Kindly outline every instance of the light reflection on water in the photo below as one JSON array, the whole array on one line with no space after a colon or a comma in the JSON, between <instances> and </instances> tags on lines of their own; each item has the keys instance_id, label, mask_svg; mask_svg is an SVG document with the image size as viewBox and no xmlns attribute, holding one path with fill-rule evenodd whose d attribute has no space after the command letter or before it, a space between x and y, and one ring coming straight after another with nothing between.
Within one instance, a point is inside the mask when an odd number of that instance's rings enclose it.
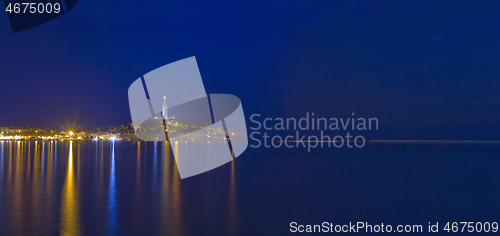
<instances>
[{"instance_id":1,"label":"light reflection on water","mask_svg":"<svg viewBox=\"0 0 500 236\"><path fill-rule=\"evenodd\" d=\"M230 234L238 233L238 214L235 171L234 163L228 163L225 172L205 174L185 180L181 180L172 154L180 150L189 148L185 142L176 142L172 151L168 142L111 143L107 142L6 141L0 143L0 235L44 235L48 234L77 235L153 234L184 235L199 234L203 227L217 227ZM202 225L207 218L219 222L220 225Z\"/></svg>"},{"instance_id":2,"label":"light reflection on water","mask_svg":"<svg viewBox=\"0 0 500 236\"><path fill-rule=\"evenodd\" d=\"M110 234L116 234L117 230L119 226L118 222L117 207L116 191L115 168L115 147L114 142L111 146L111 162L109 182L108 203L107 207L108 213L107 211L108 227L107 233Z\"/></svg>"},{"instance_id":3,"label":"light reflection on water","mask_svg":"<svg viewBox=\"0 0 500 236\"><path fill-rule=\"evenodd\" d=\"M81 233L79 218L78 193L75 184L74 174L73 155L73 142L70 140L68 161L66 177L62 196L61 211L61 235L80 235Z\"/></svg>"},{"instance_id":4,"label":"light reflection on water","mask_svg":"<svg viewBox=\"0 0 500 236\"><path fill-rule=\"evenodd\" d=\"M228 209L228 234L231 235L236 235L239 233L238 230L238 215L237 196L236 183L235 168L235 164L234 157L233 155L233 159L231 162L231 173L230 180L228 204L229 204Z\"/></svg>"}]
</instances>

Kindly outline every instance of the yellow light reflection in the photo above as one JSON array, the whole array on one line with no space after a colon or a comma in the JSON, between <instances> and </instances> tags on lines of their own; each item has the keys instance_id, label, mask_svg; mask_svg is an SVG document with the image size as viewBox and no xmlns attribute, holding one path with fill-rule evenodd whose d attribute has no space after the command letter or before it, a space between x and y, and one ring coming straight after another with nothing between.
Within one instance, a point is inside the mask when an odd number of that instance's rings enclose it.
<instances>
[{"instance_id":1,"label":"yellow light reflection","mask_svg":"<svg viewBox=\"0 0 500 236\"><path fill-rule=\"evenodd\" d=\"M9 160L8 177L8 183L11 183L12 175L12 169L13 155L12 146L12 142L9 142Z\"/></svg>"},{"instance_id":2,"label":"yellow light reflection","mask_svg":"<svg viewBox=\"0 0 500 236\"><path fill-rule=\"evenodd\" d=\"M54 177L54 160L53 143L49 141L48 145L47 166L47 175L46 173L47 178L45 183L46 185L47 200L46 198L43 204L47 207L45 207L46 210L42 212L43 216L41 217L46 217L50 219L55 219L55 215L58 211L54 209L55 202L54 199L56 198L55 193L54 180L53 175ZM47 233L49 232L44 232Z\"/></svg>"},{"instance_id":3,"label":"yellow light reflection","mask_svg":"<svg viewBox=\"0 0 500 236\"><path fill-rule=\"evenodd\" d=\"M27 160L27 171L26 176L27 174L27 179L30 180L31 168L31 142L28 142Z\"/></svg>"},{"instance_id":4,"label":"yellow light reflection","mask_svg":"<svg viewBox=\"0 0 500 236\"><path fill-rule=\"evenodd\" d=\"M2 140L0 143L0 180L1 178L3 182L4 161L5 163L4 158L4 143Z\"/></svg>"},{"instance_id":5,"label":"yellow light reflection","mask_svg":"<svg viewBox=\"0 0 500 236\"><path fill-rule=\"evenodd\" d=\"M229 198L228 205L229 203L228 210L229 208L228 217L228 234L231 235L235 235L239 234L238 229L238 212L237 197L236 180L235 173L235 169L234 152L233 154L233 159L231 162L230 187L229 185Z\"/></svg>"},{"instance_id":6,"label":"yellow light reflection","mask_svg":"<svg viewBox=\"0 0 500 236\"><path fill-rule=\"evenodd\" d=\"M141 141L137 142L137 149L136 170L135 182L134 191L134 213L138 218L143 219L147 217L144 214L144 204L143 195L144 193L141 184ZM138 220L137 225L142 225L143 222L139 221Z\"/></svg>"},{"instance_id":7,"label":"yellow light reflection","mask_svg":"<svg viewBox=\"0 0 500 236\"><path fill-rule=\"evenodd\" d=\"M137 155L136 172L136 187L140 187L140 179L141 159L141 144L142 143L138 142L137 149Z\"/></svg>"},{"instance_id":8,"label":"yellow light reflection","mask_svg":"<svg viewBox=\"0 0 500 236\"><path fill-rule=\"evenodd\" d=\"M39 185L39 180L40 166L39 155L40 157L39 149L39 145L37 141L35 141L34 153L33 174L33 185L34 189L38 189ZM36 197L35 195L34 197Z\"/></svg>"},{"instance_id":9,"label":"yellow light reflection","mask_svg":"<svg viewBox=\"0 0 500 236\"><path fill-rule=\"evenodd\" d=\"M169 197L169 176L170 170L169 172L170 162L170 146L168 142L169 141L165 141L164 149L163 170L162 194L161 207L161 219L165 220L166 222L169 217L169 209L170 207L168 203ZM168 232L169 227L168 226L168 222L161 223L162 227L163 234L167 234Z\"/></svg>"},{"instance_id":10,"label":"yellow light reflection","mask_svg":"<svg viewBox=\"0 0 500 236\"><path fill-rule=\"evenodd\" d=\"M182 206L180 188L180 175L178 171L177 165L173 165L172 188L172 200L171 204L172 209L173 223L176 227L175 232L176 235L184 235L184 231L182 227L183 223L182 222ZM179 156L179 150L178 143L180 142L175 142L175 156Z\"/></svg>"},{"instance_id":11,"label":"yellow light reflection","mask_svg":"<svg viewBox=\"0 0 500 236\"><path fill-rule=\"evenodd\" d=\"M73 141L70 141L67 172L64 186L63 191L61 207L61 229L60 231L61 235L81 235L81 231L79 223L78 195L75 183L73 165L73 151L72 149Z\"/></svg>"},{"instance_id":12,"label":"yellow light reflection","mask_svg":"<svg viewBox=\"0 0 500 236\"><path fill-rule=\"evenodd\" d=\"M13 193L13 198L10 204L12 204L12 209L16 211L22 212L25 208L22 199L22 177L23 167L22 162L21 144L19 140L16 145L17 149L15 163L15 172L13 188L14 186ZM11 218L12 222L11 224L16 225L15 230L16 234L26 234L25 224L23 224L23 220L21 214Z\"/></svg>"},{"instance_id":13,"label":"yellow light reflection","mask_svg":"<svg viewBox=\"0 0 500 236\"><path fill-rule=\"evenodd\" d=\"M165 141L164 152L163 174L162 193L161 212L162 224L162 234L177 235L184 235L186 230L184 228L182 210L181 187L180 176L177 168L175 164L175 159L170 156L170 143ZM179 147L179 142L175 142L173 149L175 155L178 155Z\"/></svg>"}]
</instances>

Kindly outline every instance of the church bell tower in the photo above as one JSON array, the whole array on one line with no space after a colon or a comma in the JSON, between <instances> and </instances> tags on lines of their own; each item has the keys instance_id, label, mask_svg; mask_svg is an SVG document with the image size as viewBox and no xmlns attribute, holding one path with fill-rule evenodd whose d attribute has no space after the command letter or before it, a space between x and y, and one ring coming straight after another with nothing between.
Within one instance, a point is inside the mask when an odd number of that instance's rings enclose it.
<instances>
[{"instance_id":1,"label":"church bell tower","mask_svg":"<svg viewBox=\"0 0 500 236\"><path fill-rule=\"evenodd\" d=\"M168 108L166 100L166 97L164 97L164 99L162 107L162 111L161 113L164 120L168 119L167 118L167 112Z\"/></svg>"}]
</instances>

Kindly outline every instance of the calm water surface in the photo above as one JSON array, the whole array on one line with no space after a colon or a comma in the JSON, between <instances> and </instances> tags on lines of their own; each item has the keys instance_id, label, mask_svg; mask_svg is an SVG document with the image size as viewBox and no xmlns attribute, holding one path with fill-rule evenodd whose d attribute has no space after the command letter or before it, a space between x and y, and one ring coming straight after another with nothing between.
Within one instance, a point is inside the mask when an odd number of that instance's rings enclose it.
<instances>
[{"instance_id":1,"label":"calm water surface","mask_svg":"<svg viewBox=\"0 0 500 236\"><path fill-rule=\"evenodd\" d=\"M428 222L465 221L500 221L500 163L500 147L493 145L368 145L362 149L318 149L308 153L306 149L249 149L236 160L209 172L181 180L169 145L162 142L50 142L0 141L0 235L252 235L280 235L290 233L289 223L293 221L303 224L320 224L325 221L339 224L362 221L378 224L420 224L427 226ZM182 142L178 148L187 148Z\"/></svg>"},{"instance_id":2,"label":"calm water surface","mask_svg":"<svg viewBox=\"0 0 500 236\"><path fill-rule=\"evenodd\" d=\"M206 217L220 221L225 225L236 225L237 214L234 164L228 164L228 172L212 179L208 175L191 190L196 197L195 202L188 205L183 197L181 181L171 152L163 142L137 143L83 142L39 142L13 141L1 143L0 148L1 208L0 213L2 234L19 235L42 235L59 234L63 235L128 234L163 234L182 235L197 231L188 229L189 224L186 220L186 211L194 212L194 217L201 221ZM216 197L211 198L210 191L220 191ZM227 227L227 233L236 232L234 227ZM183 141L175 147L186 148ZM221 208L226 212L220 213Z\"/></svg>"}]
</instances>

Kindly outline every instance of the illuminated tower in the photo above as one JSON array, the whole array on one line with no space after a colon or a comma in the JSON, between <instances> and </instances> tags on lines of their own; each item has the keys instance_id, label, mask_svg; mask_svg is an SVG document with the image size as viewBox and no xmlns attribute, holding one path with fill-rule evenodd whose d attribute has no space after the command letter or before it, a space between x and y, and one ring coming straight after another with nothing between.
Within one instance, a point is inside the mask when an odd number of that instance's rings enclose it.
<instances>
[{"instance_id":1,"label":"illuminated tower","mask_svg":"<svg viewBox=\"0 0 500 236\"><path fill-rule=\"evenodd\" d=\"M161 112L163 119L165 119L166 121L167 117L167 108L168 110L166 98L165 96L164 99L162 107L162 112Z\"/></svg>"}]
</instances>

